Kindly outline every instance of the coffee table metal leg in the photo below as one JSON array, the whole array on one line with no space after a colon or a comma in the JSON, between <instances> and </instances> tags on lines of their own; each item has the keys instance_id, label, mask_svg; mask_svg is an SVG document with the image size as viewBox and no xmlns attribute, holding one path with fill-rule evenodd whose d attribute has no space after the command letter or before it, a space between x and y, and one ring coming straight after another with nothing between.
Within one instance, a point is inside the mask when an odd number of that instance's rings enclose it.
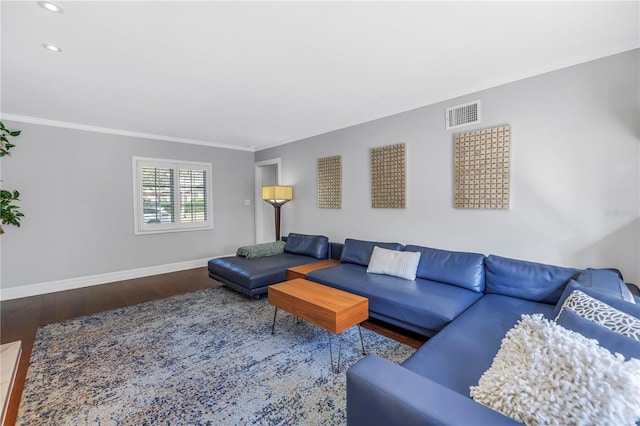
<instances>
[{"instance_id":1,"label":"coffee table metal leg","mask_svg":"<svg viewBox=\"0 0 640 426\"><path fill-rule=\"evenodd\" d=\"M362 334L361 327L359 323L358 325L358 329L360 337L362 349L362 355L366 355L366 352L364 346Z\"/></svg>"},{"instance_id":2,"label":"coffee table metal leg","mask_svg":"<svg viewBox=\"0 0 640 426\"><path fill-rule=\"evenodd\" d=\"M332 333L330 332L328 332L329 342L330 358L330 362L331 370L333 370L333 363L332 346L332 342L331 337Z\"/></svg>"},{"instance_id":3,"label":"coffee table metal leg","mask_svg":"<svg viewBox=\"0 0 640 426\"><path fill-rule=\"evenodd\" d=\"M337 364L336 373L339 373L340 371L341 350L342 344L342 335L340 335L339 338L339 350Z\"/></svg>"},{"instance_id":4,"label":"coffee table metal leg","mask_svg":"<svg viewBox=\"0 0 640 426\"><path fill-rule=\"evenodd\" d=\"M278 307L275 307L274 315L273 320L271 331L272 336L274 333L275 324L276 320L277 310L278 312Z\"/></svg>"},{"instance_id":5,"label":"coffee table metal leg","mask_svg":"<svg viewBox=\"0 0 640 426\"><path fill-rule=\"evenodd\" d=\"M340 371L341 350L342 344L342 337L341 333L339 336L339 350L338 355L337 364L336 368L334 368L332 348L332 340L331 338L333 333L329 332L328 331L329 340L330 358L331 370L336 373L339 373Z\"/></svg>"}]
</instances>

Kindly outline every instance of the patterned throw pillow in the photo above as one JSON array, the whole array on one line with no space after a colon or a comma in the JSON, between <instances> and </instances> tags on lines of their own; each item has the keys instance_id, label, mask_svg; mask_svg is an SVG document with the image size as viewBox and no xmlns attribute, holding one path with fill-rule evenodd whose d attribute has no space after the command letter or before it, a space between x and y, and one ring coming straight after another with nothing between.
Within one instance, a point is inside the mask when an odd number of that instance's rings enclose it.
<instances>
[{"instance_id":1,"label":"patterned throw pillow","mask_svg":"<svg viewBox=\"0 0 640 426\"><path fill-rule=\"evenodd\" d=\"M283 241L277 241L277 242L257 244L256 245L246 246L240 247L237 251L237 255L248 259L257 258L281 254L284 252L285 242Z\"/></svg>"},{"instance_id":2,"label":"patterned throw pillow","mask_svg":"<svg viewBox=\"0 0 640 426\"><path fill-rule=\"evenodd\" d=\"M627 314L616 309L603 302L591 297L579 290L574 290L565 301L556 320L565 308L570 308L577 314L584 318L618 333L640 341L640 319Z\"/></svg>"}]
</instances>

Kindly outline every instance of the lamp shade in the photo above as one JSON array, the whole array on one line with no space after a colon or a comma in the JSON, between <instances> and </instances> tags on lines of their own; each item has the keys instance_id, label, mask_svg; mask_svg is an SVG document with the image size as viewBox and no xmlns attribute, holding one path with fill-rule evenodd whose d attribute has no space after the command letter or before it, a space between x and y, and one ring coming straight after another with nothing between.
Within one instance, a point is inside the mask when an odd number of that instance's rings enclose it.
<instances>
[{"instance_id":1,"label":"lamp shade","mask_svg":"<svg viewBox=\"0 0 640 426\"><path fill-rule=\"evenodd\" d=\"M293 186L263 186L262 189L262 199L273 204L283 204L293 199Z\"/></svg>"}]
</instances>

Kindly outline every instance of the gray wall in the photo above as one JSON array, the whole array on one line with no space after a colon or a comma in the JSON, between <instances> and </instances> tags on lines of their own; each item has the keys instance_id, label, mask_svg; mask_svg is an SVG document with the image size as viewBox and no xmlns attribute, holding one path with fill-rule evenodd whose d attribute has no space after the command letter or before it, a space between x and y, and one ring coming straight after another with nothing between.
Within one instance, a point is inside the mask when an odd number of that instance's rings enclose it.
<instances>
[{"instance_id":1,"label":"gray wall","mask_svg":"<svg viewBox=\"0 0 640 426\"><path fill-rule=\"evenodd\" d=\"M283 235L292 232L325 234L337 242L347 237L374 240L391 240L446 249L472 251L576 267L618 267L629 282L640 282L640 229L639 206L640 189L639 106L639 51L635 50L508 84L411 111L255 153L256 161L282 157L282 185L294 185L296 198L282 208ZM512 129L511 209L503 211L453 209L452 204L453 172L453 131L445 131L444 112L446 107L478 99L482 101L482 124L456 131L510 124ZM374 209L370 208L369 148L397 143L407 143L407 185L408 205L406 209ZM343 209L317 209L316 200L316 167L318 157L343 155Z\"/></svg>"},{"instance_id":2,"label":"gray wall","mask_svg":"<svg viewBox=\"0 0 640 426\"><path fill-rule=\"evenodd\" d=\"M253 198L253 152L150 140L15 122L4 122L9 129L22 129L12 156L2 159L2 183L4 189L18 189L21 193L20 205L25 215L20 229L6 225L6 232L2 237L1 260L2 288L6 288L202 259L235 252L238 246L254 242L253 206L244 206L244 200ZM213 209L214 229L134 236L132 166L132 156L137 156L208 162L213 164Z\"/></svg>"},{"instance_id":3,"label":"gray wall","mask_svg":"<svg viewBox=\"0 0 640 426\"><path fill-rule=\"evenodd\" d=\"M282 157L282 184L295 186L295 199L282 208L283 236L290 232L321 233L338 242L348 237L419 244L448 249L474 251L578 267L619 267L629 282L640 282L640 243L639 50L635 50L356 126L255 153L255 161ZM207 258L234 252L238 246L254 242L254 206L244 206L244 200L254 200L253 175L254 154L249 152L157 141L6 121L9 128L23 130L12 157L2 159L2 188L21 190L21 206L26 216L20 229L8 226L1 240L1 280L3 289ZM214 230L134 236L131 156L139 156L211 162L213 166ZM509 123L512 127L511 209L507 211L461 210L452 208L452 161L453 133L444 130L444 107L476 99L482 99L483 124L462 131ZM408 207L404 209L371 209L369 189L369 148L406 142L408 153ZM343 209L318 209L316 205L316 159L333 155L343 155Z\"/></svg>"}]
</instances>

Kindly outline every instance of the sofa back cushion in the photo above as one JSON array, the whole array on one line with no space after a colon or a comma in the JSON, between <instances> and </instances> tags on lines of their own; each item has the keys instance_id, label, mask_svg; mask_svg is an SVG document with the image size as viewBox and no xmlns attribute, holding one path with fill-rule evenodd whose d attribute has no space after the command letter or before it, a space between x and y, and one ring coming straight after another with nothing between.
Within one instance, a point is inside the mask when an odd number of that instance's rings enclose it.
<instances>
[{"instance_id":1,"label":"sofa back cushion","mask_svg":"<svg viewBox=\"0 0 640 426\"><path fill-rule=\"evenodd\" d=\"M345 242L340 259L341 263L351 263L363 266L368 266L371 255L375 246L391 250L395 250L402 251L404 247L402 244L396 243L375 242L352 239L346 239Z\"/></svg>"},{"instance_id":2,"label":"sofa back cushion","mask_svg":"<svg viewBox=\"0 0 640 426\"><path fill-rule=\"evenodd\" d=\"M484 255L475 253L449 251L413 245L406 245L405 251L421 252L421 254L416 277L451 284L477 292L481 292L485 289Z\"/></svg>"},{"instance_id":3,"label":"sofa back cushion","mask_svg":"<svg viewBox=\"0 0 640 426\"><path fill-rule=\"evenodd\" d=\"M598 269L588 268L579 274L575 279L580 284L585 287L593 288L594 290L598 290L614 296L617 296L630 303L636 303L633 295L618 273L619 272L609 269Z\"/></svg>"},{"instance_id":4,"label":"sofa back cushion","mask_svg":"<svg viewBox=\"0 0 640 426\"><path fill-rule=\"evenodd\" d=\"M330 242L329 245L329 256L327 256L331 259L340 260L342 252L344 245L343 243Z\"/></svg>"},{"instance_id":5,"label":"sofa back cushion","mask_svg":"<svg viewBox=\"0 0 640 426\"><path fill-rule=\"evenodd\" d=\"M308 235L292 233L289 233L284 249L284 252L295 254L304 255L319 259L323 259L327 258L329 245L328 237L319 235Z\"/></svg>"},{"instance_id":6,"label":"sofa back cushion","mask_svg":"<svg viewBox=\"0 0 640 426\"><path fill-rule=\"evenodd\" d=\"M485 293L499 294L523 299L552 304L557 303L568 281L578 275L582 270L519 260L492 255L485 258Z\"/></svg>"}]
</instances>

